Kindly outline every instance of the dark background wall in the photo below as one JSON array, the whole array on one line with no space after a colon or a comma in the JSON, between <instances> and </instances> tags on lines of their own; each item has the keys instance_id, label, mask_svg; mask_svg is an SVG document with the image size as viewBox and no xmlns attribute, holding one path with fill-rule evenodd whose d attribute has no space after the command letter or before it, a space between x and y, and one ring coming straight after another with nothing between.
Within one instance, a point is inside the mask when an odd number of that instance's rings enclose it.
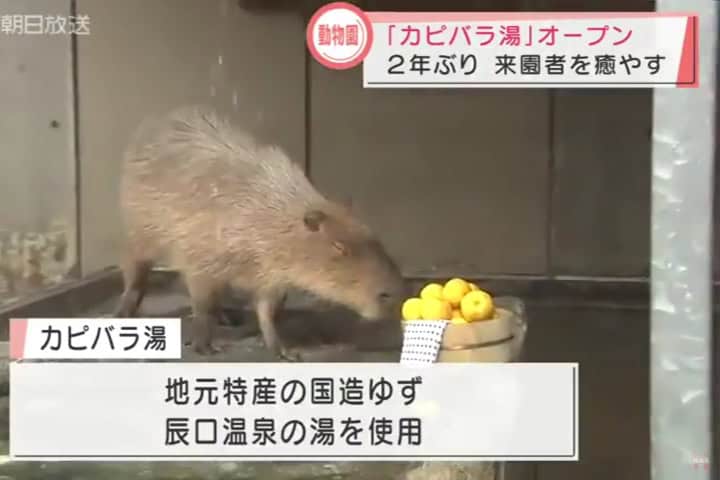
<instances>
[{"instance_id":1,"label":"dark background wall","mask_svg":"<svg viewBox=\"0 0 720 480\"><path fill-rule=\"evenodd\" d=\"M365 90L361 88L362 71L335 72L309 61L309 159L312 177L325 189L339 196L348 196L382 233L409 276L460 275L474 276L513 275L608 277L647 277L649 270L652 91L621 89L519 90L515 89L451 90ZM443 10L654 10L654 3L646 1L518 1L446 2ZM406 2L379 0L359 3L368 10L437 10L437 2Z\"/></svg>"}]
</instances>

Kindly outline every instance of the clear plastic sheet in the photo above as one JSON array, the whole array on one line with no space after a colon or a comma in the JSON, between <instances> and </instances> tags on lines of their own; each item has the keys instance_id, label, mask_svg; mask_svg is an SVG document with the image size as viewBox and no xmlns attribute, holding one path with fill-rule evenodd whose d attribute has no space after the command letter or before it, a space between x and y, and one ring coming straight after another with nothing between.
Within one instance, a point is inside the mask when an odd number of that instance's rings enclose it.
<instances>
[{"instance_id":1,"label":"clear plastic sheet","mask_svg":"<svg viewBox=\"0 0 720 480\"><path fill-rule=\"evenodd\" d=\"M652 189L652 258L651 369L651 433L652 451L651 474L653 480L710 479L709 459L711 455L711 405L712 283L711 249L715 128L715 85L717 21L717 2L705 0L657 0L656 10L670 12L693 12L699 14L699 89L656 89L654 95Z\"/></svg>"}]
</instances>

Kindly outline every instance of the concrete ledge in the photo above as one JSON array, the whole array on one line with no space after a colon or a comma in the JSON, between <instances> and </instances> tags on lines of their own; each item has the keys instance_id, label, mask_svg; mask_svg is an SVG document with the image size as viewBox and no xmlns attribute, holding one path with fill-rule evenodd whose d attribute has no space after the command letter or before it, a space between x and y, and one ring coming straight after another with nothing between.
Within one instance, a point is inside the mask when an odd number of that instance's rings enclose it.
<instances>
[{"instance_id":1,"label":"concrete ledge","mask_svg":"<svg viewBox=\"0 0 720 480\"><path fill-rule=\"evenodd\" d=\"M560 302L586 305L590 302L624 306L639 305L646 309L649 304L649 285L647 279L561 277L557 278L512 275L488 276L477 275L466 277L496 295L508 295L521 297L528 302ZM43 317L47 311L53 312L51 316L57 316L62 312L89 310L93 305L119 295L122 290L122 279L117 268L110 268L79 280L74 280L38 293L18 303L7 305L0 309L0 319L13 317ZM151 276L151 291L169 291L185 294L185 289L177 273L167 270L157 270ZM315 302L302 292L295 292L288 301L291 307L303 307ZM445 278L433 275L408 277L408 282L415 287L433 280L441 280ZM235 299L229 299L229 305L237 305L244 302L243 294L237 294ZM720 285L715 284L716 291Z\"/></svg>"},{"instance_id":2,"label":"concrete ledge","mask_svg":"<svg viewBox=\"0 0 720 480\"><path fill-rule=\"evenodd\" d=\"M79 280L70 280L65 283L46 289L28 297L17 303L9 304L0 309L0 321L15 318L70 317L88 309L101 298L117 295L122 289L122 279L117 269L108 269ZM3 321L1 327L6 330L7 326Z\"/></svg>"}]
</instances>

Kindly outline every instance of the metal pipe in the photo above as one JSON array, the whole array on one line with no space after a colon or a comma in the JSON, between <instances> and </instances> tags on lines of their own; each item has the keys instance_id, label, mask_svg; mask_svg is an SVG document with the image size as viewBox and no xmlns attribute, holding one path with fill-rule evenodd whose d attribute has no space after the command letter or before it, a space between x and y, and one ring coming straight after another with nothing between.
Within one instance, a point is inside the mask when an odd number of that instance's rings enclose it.
<instances>
[{"instance_id":1,"label":"metal pipe","mask_svg":"<svg viewBox=\"0 0 720 480\"><path fill-rule=\"evenodd\" d=\"M711 362L712 356L712 245L715 131L715 106L717 22L716 2L708 0L657 0L656 11L691 11L699 15L699 88L656 89L654 93L652 171L651 366L651 476L652 480L710 479L712 416Z\"/></svg>"}]
</instances>

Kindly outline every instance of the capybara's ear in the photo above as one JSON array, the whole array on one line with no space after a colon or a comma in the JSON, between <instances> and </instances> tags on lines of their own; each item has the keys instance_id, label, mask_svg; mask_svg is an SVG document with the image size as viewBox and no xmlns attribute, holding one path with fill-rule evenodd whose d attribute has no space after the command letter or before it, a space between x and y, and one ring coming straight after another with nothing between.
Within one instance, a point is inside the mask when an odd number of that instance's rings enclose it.
<instances>
[{"instance_id":1,"label":"capybara's ear","mask_svg":"<svg viewBox=\"0 0 720 480\"><path fill-rule=\"evenodd\" d=\"M309 230L315 232L319 231L322 224L327 217L325 213L319 210L311 210L305 213L304 219L304 223Z\"/></svg>"}]
</instances>

